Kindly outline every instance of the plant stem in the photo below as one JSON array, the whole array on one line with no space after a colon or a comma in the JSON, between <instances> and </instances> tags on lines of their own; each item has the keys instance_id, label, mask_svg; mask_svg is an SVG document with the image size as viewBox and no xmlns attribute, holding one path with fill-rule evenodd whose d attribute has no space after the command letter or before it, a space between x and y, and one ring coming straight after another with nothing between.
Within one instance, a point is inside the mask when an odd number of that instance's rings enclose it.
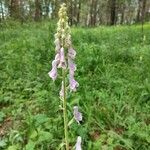
<instances>
[{"instance_id":1,"label":"plant stem","mask_svg":"<svg viewBox=\"0 0 150 150\"><path fill-rule=\"evenodd\" d=\"M63 105L63 112L64 124L64 128L65 140L66 150L69 150L68 133L68 123L67 110L67 106L66 91L66 83L65 79L66 79L65 69L62 69L63 81L63 87L64 91L62 92L64 92Z\"/></svg>"}]
</instances>

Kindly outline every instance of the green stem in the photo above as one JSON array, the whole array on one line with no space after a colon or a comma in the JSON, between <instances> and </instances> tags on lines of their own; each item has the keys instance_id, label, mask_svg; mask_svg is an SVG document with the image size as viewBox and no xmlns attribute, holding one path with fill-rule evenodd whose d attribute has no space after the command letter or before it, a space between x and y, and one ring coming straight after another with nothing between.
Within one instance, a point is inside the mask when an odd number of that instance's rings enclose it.
<instances>
[{"instance_id":1,"label":"green stem","mask_svg":"<svg viewBox=\"0 0 150 150\"><path fill-rule=\"evenodd\" d=\"M69 150L69 146L68 135L68 124L67 111L67 107L66 92L66 80L65 82L66 78L65 70L63 68L62 72L63 78L63 86L64 90L63 93L64 91L63 105L63 112L64 124L64 128L65 140L66 150Z\"/></svg>"}]
</instances>

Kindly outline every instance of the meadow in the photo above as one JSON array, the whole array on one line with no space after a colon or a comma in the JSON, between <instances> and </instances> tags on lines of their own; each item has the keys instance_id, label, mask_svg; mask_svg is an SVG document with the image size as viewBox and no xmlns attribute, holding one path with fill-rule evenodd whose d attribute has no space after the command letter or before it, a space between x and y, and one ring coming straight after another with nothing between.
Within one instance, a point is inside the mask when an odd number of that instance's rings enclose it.
<instances>
[{"instance_id":1,"label":"meadow","mask_svg":"<svg viewBox=\"0 0 150 150\"><path fill-rule=\"evenodd\" d=\"M80 106L80 110L83 114L83 120L81 125L73 124L70 127L69 133L70 147L73 148L76 137L80 134L83 140L82 143L83 150L150 150L150 57L150 24L144 24L144 41L142 38L141 25L105 27L103 26L92 28L72 27L72 35L73 45L77 52L76 62L77 64L76 78L80 85L77 91L67 97L69 112L69 117L71 120L72 113L72 109L75 104ZM49 78L48 73L51 68L51 62L55 54L54 47L54 35L56 27L55 23L45 21L41 23L26 23L22 25L13 22L1 24L0 41L0 150L57 150L62 149L61 147L63 132L63 126L62 111L59 106L60 102L58 97L60 85L60 79L54 82Z\"/></svg>"}]
</instances>

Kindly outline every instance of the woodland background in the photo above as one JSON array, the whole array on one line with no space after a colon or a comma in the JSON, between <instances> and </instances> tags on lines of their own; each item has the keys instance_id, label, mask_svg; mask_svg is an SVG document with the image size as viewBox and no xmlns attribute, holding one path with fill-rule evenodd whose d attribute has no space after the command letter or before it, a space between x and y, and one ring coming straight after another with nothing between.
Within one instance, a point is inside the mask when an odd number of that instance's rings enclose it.
<instances>
[{"instance_id":1,"label":"woodland background","mask_svg":"<svg viewBox=\"0 0 150 150\"><path fill-rule=\"evenodd\" d=\"M148 0L1 0L0 3L0 21L2 21L9 18L20 20L22 23L28 21L38 21L48 19L56 19L57 17L58 10L62 2L66 3L68 7L69 21L70 25L77 25L90 26L105 25L126 24L130 24L137 23L145 21L149 21L150 17L150 1Z\"/></svg>"}]
</instances>

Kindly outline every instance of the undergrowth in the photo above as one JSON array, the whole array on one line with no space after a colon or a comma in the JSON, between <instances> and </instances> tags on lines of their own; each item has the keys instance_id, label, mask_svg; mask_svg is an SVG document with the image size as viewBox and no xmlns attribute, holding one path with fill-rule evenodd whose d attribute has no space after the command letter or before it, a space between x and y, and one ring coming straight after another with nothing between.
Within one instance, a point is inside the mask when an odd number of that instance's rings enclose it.
<instances>
[{"instance_id":1,"label":"undergrowth","mask_svg":"<svg viewBox=\"0 0 150 150\"><path fill-rule=\"evenodd\" d=\"M68 98L70 106L67 106L72 110L73 105L78 104L82 107L83 117L82 128L75 124L70 127L74 133L70 132L70 147L74 146L75 137L81 134L83 141L83 149L88 150L146 150L150 149L150 139L149 135L150 131L150 120L149 116L150 110L150 38L150 26L148 23L144 28L145 38L143 42L141 38L142 35L140 26L124 26L108 27L86 28L72 28L73 43L76 47L77 54L78 56L76 60L78 68L76 77L80 84L78 91ZM62 111L59 107L58 90L59 81L53 82L49 80L48 73L51 61L54 56L54 39L55 25L47 22L41 23L31 23L20 25L16 23L10 25L8 24L1 26L0 39L0 110L0 149L13 150L53 150L60 149L62 140L63 129Z\"/></svg>"}]
</instances>

